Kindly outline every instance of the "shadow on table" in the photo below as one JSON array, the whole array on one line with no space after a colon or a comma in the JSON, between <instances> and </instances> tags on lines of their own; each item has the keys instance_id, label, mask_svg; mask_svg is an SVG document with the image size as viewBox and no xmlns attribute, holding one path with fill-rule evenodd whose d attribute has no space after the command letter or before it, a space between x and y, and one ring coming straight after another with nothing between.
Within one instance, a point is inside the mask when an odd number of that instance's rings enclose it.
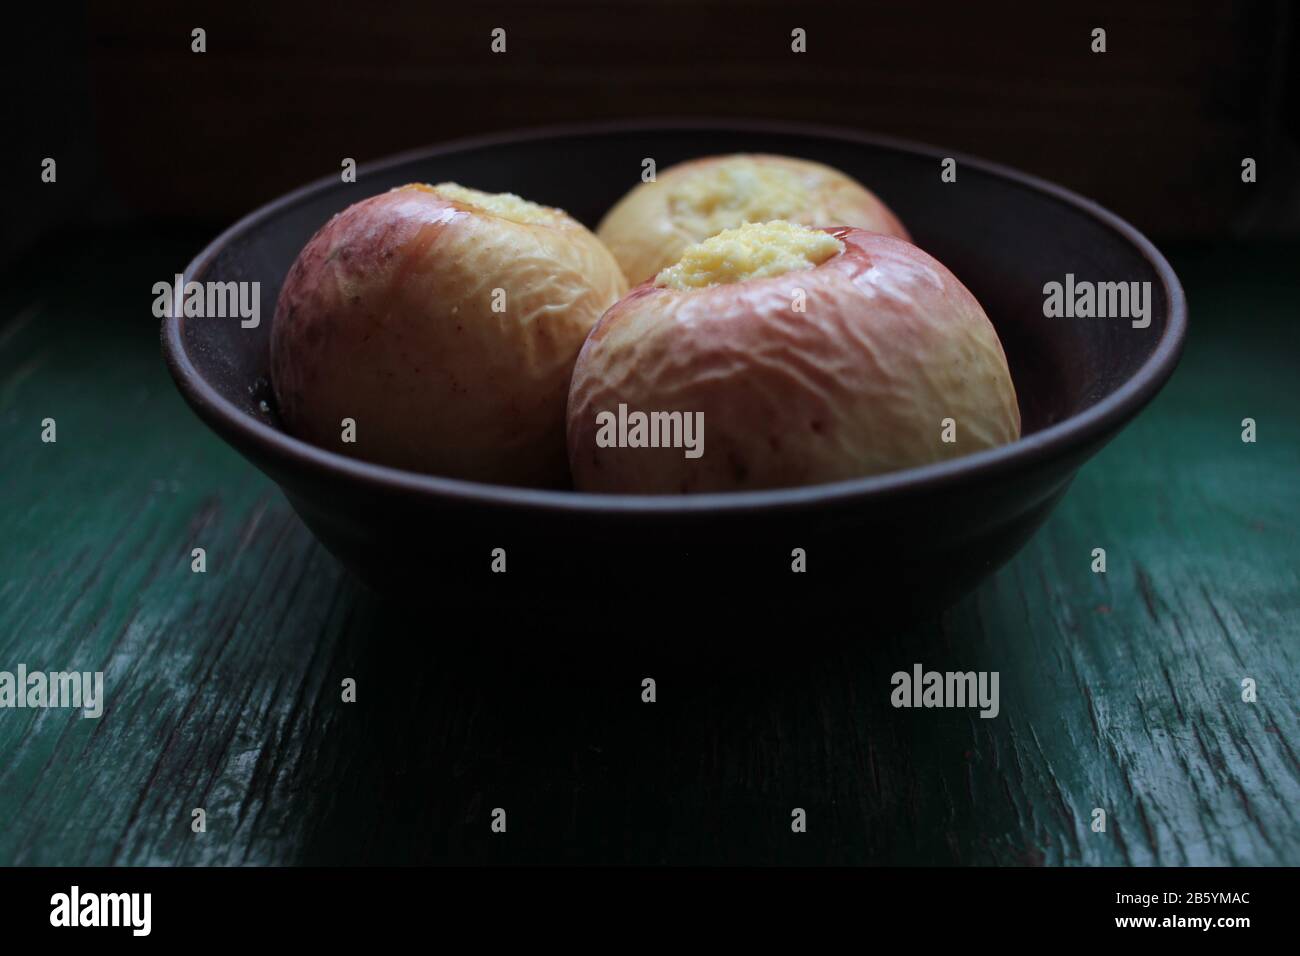
<instances>
[{"instance_id":1,"label":"shadow on table","mask_svg":"<svg viewBox=\"0 0 1300 956\"><path fill-rule=\"evenodd\" d=\"M958 863L950 833L971 810L968 800L950 794L942 779L962 779L979 722L969 710L927 711L922 721L891 706L892 674L915 663L995 670L978 650L979 617L971 601L940 619L907 626L880 623L849 598L817 607L767 605L761 616L712 608L703 630L689 608L626 609L566 603L447 606L424 614L385 603L357 589L355 611L335 657L368 697L325 740L306 793L331 792L331 800L302 807L314 816L301 863L553 862L790 863ZM497 809L504 810L506 833L491 829ZM791 829L801 808L807 832Z\"/></svg>"}]
</instances>

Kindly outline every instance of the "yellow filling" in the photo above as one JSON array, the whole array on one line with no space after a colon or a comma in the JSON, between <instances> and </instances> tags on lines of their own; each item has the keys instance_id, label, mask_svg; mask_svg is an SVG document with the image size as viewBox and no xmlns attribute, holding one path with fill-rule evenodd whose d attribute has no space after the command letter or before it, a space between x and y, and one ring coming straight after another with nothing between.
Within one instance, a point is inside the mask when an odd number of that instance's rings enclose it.
<instances>
[{"instance_id":1,"label":"yellow filling","mask_svg":"<svg viewBox=\"0 0 1300 956\"><path fill-rule=\"evenodd\" d=\"M450 182L444 182L430 188L441 197L516 223L525 224L554 223L564 214L559 210L528 201L512 193L489 193L469 188Z\"/></svg>"},{"instance_id":2,"label":"yellow filling","mask_svg":"<svg viewBox=\"0 0 1300 956\"><path fill-rule=\"evenodd\" d=\"M655 285L679 290L694 289L782 275L789 272L813 268L844 250L844 244L829 234L812 228L781 221L759 224L751 223L721 232L686 249L677 263L661 271L656 278Z\"/></svg>"},{"instance_id":3,"label":"yellow filling","mask_svg":"<svg viewBox=\"0 0 1300 956\"><path fill-rule=\"evenodd\" d=\"M679 224L695 235L706 236L747 223L793 218L808 205L808 190L801 178L785 167L744 157L734 157L686 173L670 192L668 200L670 213Z\"/></svg>"}]
</instances>

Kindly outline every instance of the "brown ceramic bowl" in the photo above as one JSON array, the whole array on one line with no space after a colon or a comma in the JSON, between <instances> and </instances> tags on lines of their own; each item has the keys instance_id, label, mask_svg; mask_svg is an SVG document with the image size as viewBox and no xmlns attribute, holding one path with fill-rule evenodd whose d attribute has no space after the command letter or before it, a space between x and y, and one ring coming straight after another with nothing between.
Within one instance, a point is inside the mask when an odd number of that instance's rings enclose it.
<instances>
[{"instance_id":1,"label":"brown ceramic bowl","mask_svg":"<svg viewBox=\"0 0 1300 956\"><path fill-rule=\"evenodd\" d=\"M840 601L881 616L943 606L1006 561L1041 524L1079 467L1149 402L1175 369L1187 326L1184 295L1171 267L1147 239L1113 214L1059 187L994 164L958 155L958 183L940 181L940 159L952 152L852 132L784 124L675 121L652 125L603 123L505 134L437 146L361 167L355 185L325 178L274 201L238 222L204 249L185 270L185 280L261 281L263 322L244 330L237 320L165 318L162 345L177 386L202 420L277 482L315 536L352 571L379 590L424 601L491 599L528 592L605 602L615 629L652 606L706 599L722 620L774 604L807 608ZM768 152L809 158L843 170L874 190L905 222L916 243L947 265L980 300L1002 339L1021 404L1024 437L1012 444L942 463L858 480L782 490L691 496L608 496L480 484L387 468L311 446L282 430L267 381L269 326L281 282L302 246L331 215L367 196L410 182L456 181L487 191L510 191L565 210L590 226L638 180L643 157L654 157L660 168L689 158L728 152ZM1125 319L1045 318L1043 286L1068 274L1078 280L1151 282L1150 327L1138 329ZM807 551L807 573L791 573L793 548ZM506 549L506 575L490 570L494 548Z\"/></svg>"}]
</instances>

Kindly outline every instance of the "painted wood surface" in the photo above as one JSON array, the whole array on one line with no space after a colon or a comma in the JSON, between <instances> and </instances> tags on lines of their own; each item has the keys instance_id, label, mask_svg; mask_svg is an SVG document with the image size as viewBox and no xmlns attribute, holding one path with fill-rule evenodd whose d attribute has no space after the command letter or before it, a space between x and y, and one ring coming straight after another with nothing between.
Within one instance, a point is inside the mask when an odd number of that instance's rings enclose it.
<instances>
[{"instance_id":1,"label":"painted wood surface","mask_svg":"<svg viewBox=\"0 0 1300 956\"><path fill-rule=\"evenodd\" d=\"M98 720L54 709L0 709L0 864L268 864L470 861L1016 864L1300 864L1300 736L1295 694L1300 673L1298 292L1295 246L1175 249L1174 264L1187 282L1193 329L1181 370L1155 404L1081 472L1058 510L1025 550L974 594L933 622L882 634L846 594L842 645L821 651L798 633L761 654L701 669L654 653L565 651L574 632L615 648L618 617L585 622L582 600L515 616L439 594L439 613L416 618L360 590L313 539L272 484L205 429L180 400L162 365L147 289L187 259L201 235L171 242L100 236L77 254L60 249L5 282L0 346L0 670L103 670L108 704ZM918 662L937 669L999 671L1002 710L991 720L967 710L897 710L890 705L890 674ZM191 547L207 549L207 573L191 573ZM641 703L641 679L656 678L658 702ZM494 807L507 809L507 833L489 831ZM57 443L39 441L43 418L57 420ZM341 702L343 678L358 680L358 702ZM1090 571L1094 547L1107 549L1107 573ZM1258 442L1241 442L1244 417L1258 421ZM790 831L793 808L807 810L807 833ZM191 810L206 809L207 832L191 832ZM1107 811L1106 832L1089 828L1095 807ZM1257 682L1258 701L1243 702L1241 681ZM705 641L685 623L671 640Z\"/></svg>"}]
</instances>

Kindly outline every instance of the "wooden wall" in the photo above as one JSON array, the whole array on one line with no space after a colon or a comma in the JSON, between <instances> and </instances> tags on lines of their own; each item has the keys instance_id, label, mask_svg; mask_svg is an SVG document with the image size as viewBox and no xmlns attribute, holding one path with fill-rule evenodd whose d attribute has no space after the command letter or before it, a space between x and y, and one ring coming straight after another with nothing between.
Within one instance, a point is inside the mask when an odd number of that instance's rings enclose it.
<instances>
[{"instance_id":1,"label":"wooden wall","mask_svg":"<svg viewBox=\"0 0 1300 956\"><path fill-rule=\"evenodd\" d=\"M1293 230L1297 224L1293 15L1286 2L1096 2L1085 4L940 2L801 4L748 0L633 2L315 2L178 4L167 0L92 5L87 37L98 171L114 195L135 213L229 220L296 185L337 169L343 156L365 159L472 133L575 120L679 115L782 118L834 124L906 137L992 158L1061 182L1112 207L1158 237L1256 234ZM1259 183L1242 185L1239 165L1245 155L1260 161ZM507 54L490 53L490 30L507 30ZM790 52L790 31L807 30L808 53ZM207 53L190 52L190 30L206 29ZM1108 51L1090 52L1092 28L1106 28Z\"/></svg>"}]
</instances>

